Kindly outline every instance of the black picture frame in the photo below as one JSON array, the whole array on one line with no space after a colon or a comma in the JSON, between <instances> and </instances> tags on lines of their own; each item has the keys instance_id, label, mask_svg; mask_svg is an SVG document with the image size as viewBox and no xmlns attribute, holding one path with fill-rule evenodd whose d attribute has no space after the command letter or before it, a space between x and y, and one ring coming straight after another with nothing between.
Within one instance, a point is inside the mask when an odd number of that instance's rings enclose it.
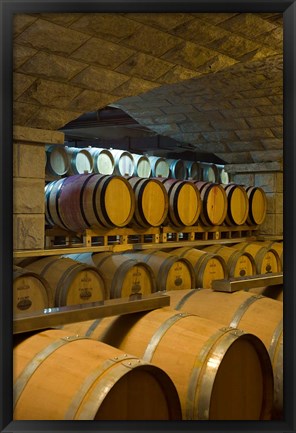
<instances>
[{"instance_id":1,"label":"black picture frame","mask_svg":"<svg viewBox=\"0 0 296 433\"><path fill-rule=\"evenodd\" d=\"M1 250L0 265L1 290L0 295L0 359L1 373L0 412L0 431L4 433L17 432L83 432L92 431L121 433L137 431L145 433L198 431L199 432L287 432L295 432L295 333L295 275L296 263L295 256L296 234L295 228L296 208L295 194L296 188L296 159L295 155L296 135L295 125L296 115L295 105L296 97L296 0L251 0L247 2L234 0L220 1L179 0L121 1L116 0L102 1L61 1L56 0L28 1L0 0L1 56L1 69L0 92L1 97L0 152L1 173L0 190L1 205L0 220L0 246ZM14 13L79 12L194 12L282 12L284 17L284 253L284 327L285 331L284 350L284 421L220 421L191 421L165 422L149 421L145 422L57 421L12 421L12 369L13 365L12 348L12 261L13 257L12 236L12 207L13 199L12 176L12 40L12 19Z\"/></svg>"}]
</instances>

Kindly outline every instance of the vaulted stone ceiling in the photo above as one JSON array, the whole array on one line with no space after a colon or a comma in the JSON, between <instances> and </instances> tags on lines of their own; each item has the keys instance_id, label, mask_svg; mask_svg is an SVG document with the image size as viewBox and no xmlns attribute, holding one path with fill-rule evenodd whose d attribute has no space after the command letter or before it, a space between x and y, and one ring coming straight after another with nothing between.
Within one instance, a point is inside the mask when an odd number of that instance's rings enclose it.
<instances>
[{"instance_id":1,"label":"vaulted stone ceiling","mask_svg":"<svg viewBox=\"0 0 296 433\"><path fill-rule=\"evenodd\" d=\"M14 124L36 128L56 130L87 111L93 111L112 104L125 110L140 123L159 133L191 145L194 150L211 152L230 163L270 161L282 159L283 144L282 121L282 49L283 31L281 14L190 13L162 14L78 14L46 14L16 15L14 22Z\"/></svg>"}]
</instances>

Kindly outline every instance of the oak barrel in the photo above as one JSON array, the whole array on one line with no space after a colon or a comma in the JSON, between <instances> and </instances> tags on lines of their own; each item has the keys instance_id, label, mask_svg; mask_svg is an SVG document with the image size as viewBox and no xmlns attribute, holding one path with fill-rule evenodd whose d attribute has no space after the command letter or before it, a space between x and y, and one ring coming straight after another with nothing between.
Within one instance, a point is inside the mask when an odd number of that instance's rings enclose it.
<instances>
[{"instance_id":1,"label":"oak barrel","mask_svg":"<svg viewBox=\"0 0 296 433\"><path fill-rule=\"evenodd\" d=\"M110 149L111 152L114 158L114 173L121 176L125 176L126 175L131 176L134 174L135 166L134 158L130 152L124 150L114 149Z\"/></svg>"},{"instance_id":2,"label":"oak barrel","mask_svg":"<svg viewBox=\"0 0 296 433\"><path fill-rule=\"evenodd\" d=\"M202 180L206 182L211 182L215 183L219 182L219 171L216 165L211 163L201 163L202 167Z\"/></svg>"},{"instance_id":3,"label":"oak barrel","mask_svg":"<svg viewBox=\"0 0 296 433\"><path fill-rule=\"evenodd\" d=\"M200 289L198 290L176 291L166 292L170 297L170 308L180 311L194 314L215 321L224 325L238 328L255 335L263 342L269 354L274 372L275 387L274 392L274 415L282 413L283 407L283 304L275 300L243 291L239 291L232 293L226 293Z\"/></svg>"},{"instance_id":4,"label":"oak barrel","mask_svg":"<svg viewBox=\"0 0 296 433\"><path fill-rule=\"evenodd\" d=\"M161 177L168 178L170 173L169 165L167 162L165 158L156 156L148 156L151 166L152 176L155 177Z\"/></svg>"},{"instance_id":5,"label":"oak barrel","mask_svg":"<svg viewBox=\"0 0 296 433\"><path fill-rule=\"evenodd\" d=\"M256 243L242 242L243 243L236 244L232 247L240 251L247 252L252 255L255 261L257 274L261 274L276 273L281 271L281 265L279 256L277 252L271 248L266 248L266 247Z\"/></svg>"},{"instance_id":6,"label":"oak barrel","mask_svg":"<svg viewBox=\"0 0 296 433\"><path fill-rule=\"evenodd\" d=\"M264 345L258 337L233 328L225 328L210 320L190 314L173 311L169 308L162 308L153 311L105 318L100 321L90 321L65 326L69 331L82 335L86 334L95 339L99 340L140 357L160 367L171 377L177 389L181 403L183 420L246 420L269 419L272 406L273 388L273 375L269 355Z\"/></svg>"},{"instance_id":7,"label":"oak barrel","mask_svg":"<svg viewBox=\"0 0 296 433\"><path fill-rule=\"evenodd\" d=\"M23 312L29 313L30 312L43 310L53 306L53 302L52 291L47 281L38 274L22 268L23 267L15 266L13 268L13 314L20 314Z\"/></svg>"},{"instance_id":8,"label":"oak barrel","mask_svg":"<svg viewBox=\"0 0 296 433\"><path fill-rule=\"evenodd\" d=\"M187 170L185 162L181 159L167 159L167 163L169 164L170 170L170 177L174 178L175 179L183 180L187 178Z\"/></svg>"},{"instance_id":9,"label":"oak barrel","mask_svg":"<svg viewBox=\"0 0 296 433\"><path fill-rule=\"evenodd\" d=\"M267 209L267 200L266 195L263 189L259 187L249 186L245 188L249 199L249 212L247 220L247 223L251 225L256 224L254 225L259 225L263 223L266 217Z\"/></svg>"},{"instance_id":10,"label":"oak barrel","mask_svg":"<svg viewBox=\"0 0 296 433\"><path fill-rule=\"evenodd\" d=\"M135 208L135 198L132 188L127 180L121 176L111 176L95 174L73 176L48 183L45 188L45 211L47 220L67 230L78 232L82 231L89 227L96 228L104 228L123 227L129 224L133 216Z\"/></svg>"},{"instance_id":11,"label":"oak barrel","mask_svg":"<svg viewBox=\"0 0 296 433\"><path fill-rule=\"evenodd\" d=\"M148 295L156 291L156 281L152 269L143 261L139 262L122 254L106 252L104 253L86 253L70 255L66 256L78 261L96 267L99 271L103 279L106 288L110 294L110 299L119 298L123 298L141 293L143 295Z\"/></svg>"},{"instance_id":12,"label":"oak barrel","mask_svg":"<svg viewBox=\"0 0 296 433\"><path fill-rule=\"evenodd\" d=\"M192 264L195 274L196 287L211 288L213 279L214 280L227 278L227 269L226 264L223 258L218 255L214 254L194 248L188 247L182 247L170 251L170 254L173 254L179 257L184 257Z\"/></svg>"},{"instance_id":13,"label":"oak barrel","mask_svg":"<svg viewBox=\"0 0 296 433\"><path fill-rule=\"evenodd\" d=\"M199 162L193 161L185 161L185 162L187 169L187 177L188 179L197 180L201 180L202 174L202 170L200 165Z\"/></svg>"},{"instance_id":14,"label":"oak barrel","mask_svg":"<svg viewBox=\"0 0 296 433\"><path fill-rule=\"evenodd\" d=\"M129 177L128 180L133 189L135 196L135 210L134 215L130 224L131 226L146 227L158 227L166 220L168 212L168 194L162 183L157 178L149 179L145 179L138 177Z\"/></svg>"},{"instance_id":15,"label":"oak barrel","mask_svg":"<svg viewBox=\"0 0 296 433\"><path fill-rule=\"evenodd\" d=\"M35 261L27 265L26 269L35 272L48 281L49 284L53 291L54 303L56 307L81 304L100 301L109 298L109 293L105 287L103 279L100 273L95 267L79 263L69 258L58 256L50 256L39 258Z\"/></svg>"},{"instance_id":16,"label":"oak barrel","mask_svg":"<svg viewBox=\"0 0 296 433\"><path fill-rule=\"evenodd\" d=\"M55 145L51 145L46 148L46 174L54 176L61 176L66 174L69 168L69 163L67 153L64 146Z\"/></svg>"},{"instance_id":17,"label":"oak barrel","mask_svg":"<svg viewBox=\"0 0 296 433\"><path fill-rule=\"evenodd\" d=\"M246 221L248 216L249 208L249 202L248 197L246 191L242 186L231 183L226 185L222 184L225 190L227 197L228 206L227 207L227 212L225 220L225 223L230 226L235 225L243 225Z\"/></svg>"},{"instance_id":18,"label":"oak barrel","mask_svg":"<svg viewBox=\"0 0 296 433\"><path fill-rule=\"evenodd\" d=\"M114 158L110 150L102 148L87 148L88 152L89 152L93 159L93 172L95 173L107 175L112 175L114 171Z\"/></svg>"},{"instance_id":19,"label":"oak barrel","mask_svg":"<svg viewBox=\"0 0 296 433\"><path fill-rule=\"evenodd\" d=\"M258 287L247 289L244 290L250 293L264 296L278 301L283 302L283 285L271 285L273 286L262 287Z\"/></svg>"},{"instance_id":20,"label":"oak barrel","mask_svg":"<svg viewBox=\"0 0 296 433\"><path fill-rule=\"evenodd\" d=\"M150 161L148 157L148 156L136 154L132 153L132 154L134 161L134 176L137 176L141 178L148 178L150 177L152 172L151 167Z\"/></svg>"},{"instance_id":21,"label":"oak barrel","mask_svg":"<svg viewBox=\"0 0 296 433\"><path fill-rule=\"evenodd\" d=\"M145 262L151 267L156 279L157 289L161 291L166 290L186 289L195 288L195 277L193 268L190 262L184 258L180 258L176 256L159 250L150 249L132 253L130 251L123 254L135 260Z\"/></svg>"},{"instance_id":22,"label":"oak barrel","mask_svg":"<svg viewBox=\"0 0 296 433\"><path fill-rule=\"evenodd\" d=\"M225 260L227 267L229 277L240 277L251 276L256 274L256 268L255 261L251 254L245 251L239 251L233 247L229 247L218 245L212 245L207 247L203 248L204 251L210 252L221 256Z\"/></svg>"},{"instance_id":23,"label":"oak barrel","mask_svg":"<svg viewBox=\"0 0 296 433\"><path fill-rule=\"evenodd\" d=\"M161 368L95 340L84 337L74 336L63 330L46 330L23 340L15 345L13 354L14 358L14 409L13 416L14 420L181 420L180 401L175 387L171 379Z\"/></svg>"},{"instance_id":24,"label":"oak barrel","mask_svg":"<svg viewBox=\"0 0 296 433\"><path fill-rule=\"evenodd\" d=\"M176 227L193 226L197 221L201 211L201 200L198 188L191 182L187 180L167 179L160 179L166 189L169 197L168 219L171 224Z\"/></svg>"},{"instance_id":25,"label":"oak barrel","mask_svg":"<svg viewBox=\"0 0 296 433\"><path fill-rule=\"evenodd\" d=\"M283 269L283 242L281 241L263 241L261 242L256 242L260 245L264 246L268 249L270 249L275 250L278 254L279 256L282 269Z\"/></svg>"},{"instance_id":26,"label":"oak barrel","mask_svg":"<svg viewBox=\"0 0 296 433\"><path fill-rule=\"evenodd\" d=\"M66 145L65 149L68 157L69 165L68 172L67 170L67 175L74 175L88 173L92 173L93 169L93 159L87 148L66 147Z\"/></svg>"},{"instance_id":27,"label":"oak barrel","mask_svg":"<svg viewBox=\"0 0 296 433\"><path fill-rule=\"evenodd\" d=\"M223 184L227 185L230 181L230 179L229 175L227 171L225 171L224 166L221 166L217 165L219 172L219 181Z\"/></svg>"},{"instance_id":28,"label":"oak barrel","mask_svg":"<svg viewBox=\"0 0 296 433\"><path fill-rule=\"evenodd\" d=\"M227 212L227 197L224 188L220 185L215 183L199 181L194 181L194 183L200 191L200 195L202 203L200 215L199 219L204 225L209 226L213 226L220 225L224 222Z\"/></svg>"}]
</instances>

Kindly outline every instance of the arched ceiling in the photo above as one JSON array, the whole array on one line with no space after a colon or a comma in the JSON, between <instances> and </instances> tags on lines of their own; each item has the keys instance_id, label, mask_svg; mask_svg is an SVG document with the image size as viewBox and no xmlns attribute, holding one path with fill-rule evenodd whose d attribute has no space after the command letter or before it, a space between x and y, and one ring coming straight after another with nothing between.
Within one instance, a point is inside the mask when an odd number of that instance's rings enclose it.
<instances>
[{"instance_id":1,"label":"arched ceiling","mask_svg":"<svg viewBox=\"0 0 296 433\"><path fill-rule=\"evenodd\" d=\"M282 14L225 13L121 14L78 14L36 14L16 15L14 21L14 124L36 128L56 130L87 111L93 111L112 104L125 110L140 123L161 134L191 145L193 149L212 152L225 161L230 163L270 161L282 158L282 40Z\"/></svg>"}]
</instances>

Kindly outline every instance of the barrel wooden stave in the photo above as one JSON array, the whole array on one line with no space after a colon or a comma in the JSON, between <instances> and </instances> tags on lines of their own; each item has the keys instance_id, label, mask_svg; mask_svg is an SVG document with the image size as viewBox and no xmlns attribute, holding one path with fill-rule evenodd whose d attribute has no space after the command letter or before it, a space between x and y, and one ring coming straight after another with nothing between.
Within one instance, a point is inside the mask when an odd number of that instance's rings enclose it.
<instances>
[{"instance_id":1,"label":"barrel wooden stave","mask_svg":"<svg viewBox=\"0 0 296 433\"><path fill-rule=\"evenodd\" d=\"M159 368L103 343L86 338L78 338L63 330L47 330L23 340L14 347L15 366L14 371L14 392L15 402L13 415L15 420L128 420L141 420L151 419L160 420L181 419L181 412L179 399L174 384L165 372Z\"/></svg>"},{"instance_id":2,"label":"barrel wooden stave","mask_svg":"<svg viewBox=\"0 0 296 433\"><path fill-rule=\"evenodd\" d=\"M269 419L272 403L273 380L272 369L267 352L261 340L251 334L245 334L241 331L227 328L222 328L215 322L193 315L172 311L168 308L162 308L150 312L134 314L102 319L99 323L90 322L83 322L84 331L79 323L65 326L72 332L86 332L93 338L127 351L131 351L146 360L164 369L172 379L178 391L184 420L194 419L229 420L240 419Z\"/></svg>"}]
</instances>

